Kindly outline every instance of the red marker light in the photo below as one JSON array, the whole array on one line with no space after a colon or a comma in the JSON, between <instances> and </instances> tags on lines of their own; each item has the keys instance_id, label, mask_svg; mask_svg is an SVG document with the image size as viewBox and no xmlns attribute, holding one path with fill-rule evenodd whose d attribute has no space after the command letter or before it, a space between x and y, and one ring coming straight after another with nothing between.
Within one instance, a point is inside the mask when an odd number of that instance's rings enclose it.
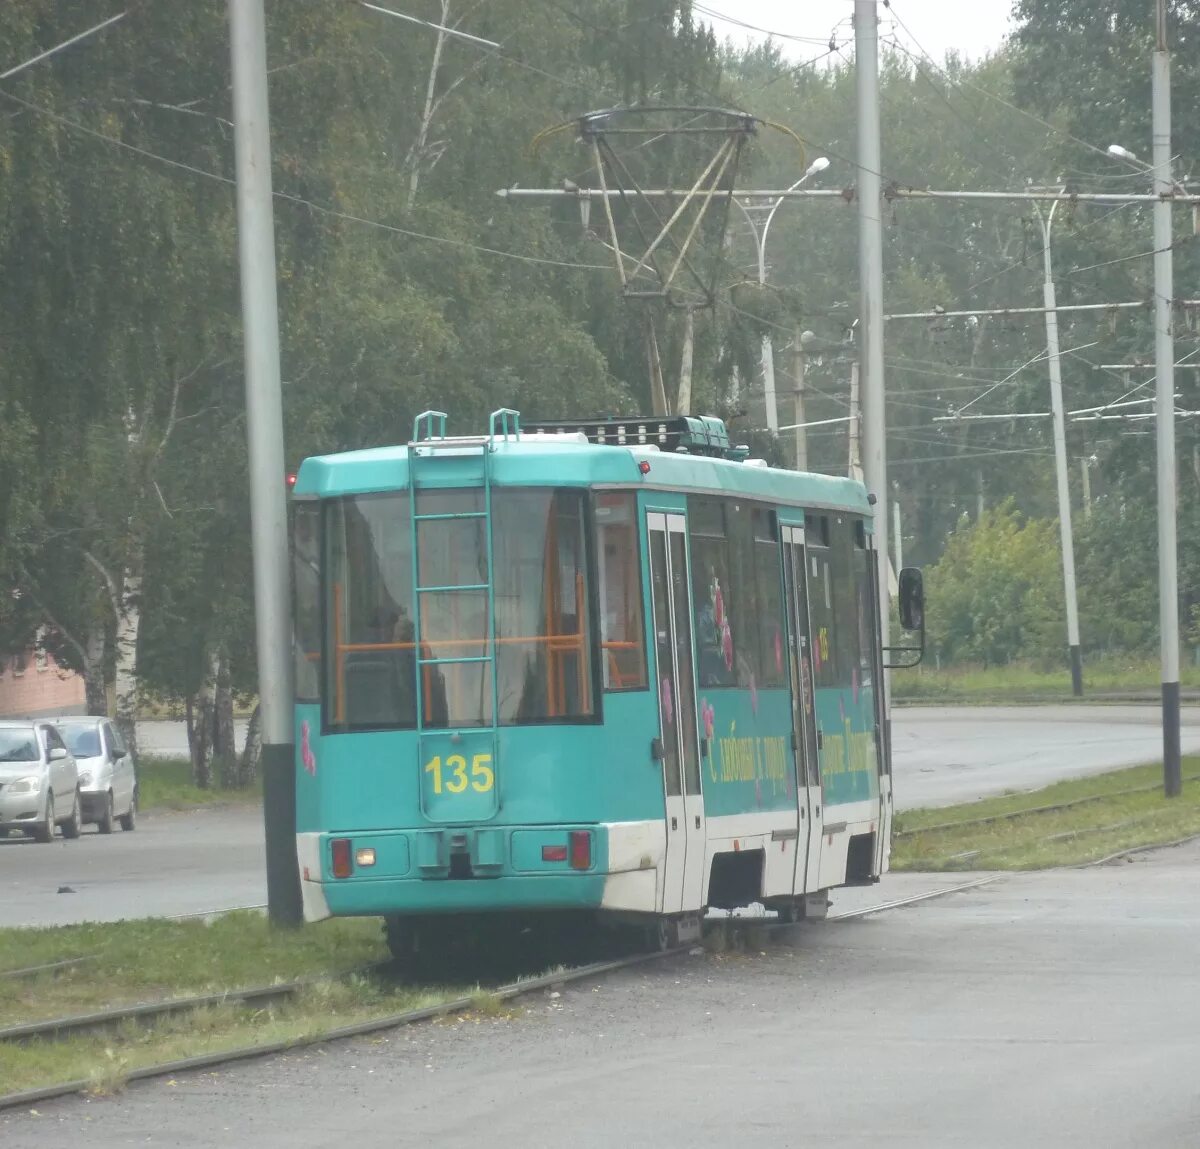
<instances>
[{"instance_id":1,"label":"red marker light","mask_svg":"<svg viewBox=\"0 0 1200 1149\"><path fill-rule=\"evenodd\" d=\"M332 873L335 878L341 879L350 877L353 872L353 865L350 839L340 838L331 840Z\"/></svg>"},{"instance_id":2,"label":"red marker light","mask_svg":"<svg viewBox=\"0 0 1200 1149\"><path fill-rule=\"evenodd\" d=\"M286 484L290 491L295 485L298 477L296 473L290 473L286 475Z\"/></svg>"},{"instance_id":3,"label":"red marker light","mask_svg":"<svg viewBox=\"0 0 1200 1149\"><path fill-rule=\"evenodd\" d=\"M638 463L639 472L644 475L649 473L651 469L651 464L647 461L644 460Z\"/></svg>"},{"instance_id":4,"label":"red marker light","mask_svg":"<svg viewBox=\"0 0 1200 1149\"><path fill-rule=\"evenodd\" d=\"M591 832L578 830L569 832L570 852L570 864L573 869L580 870L588 870L591 866Z\"/></svg>"},{"instance_id":5,"label":"red marker light","mask_svg":"<svg viewBox=\"0 0 1200 1149\"><path fill-rule=\"evenodd\" d=\"M568 852L566 845L543 845L541 852L543 862L567 862Z\"/></svg>"}]
</instances>

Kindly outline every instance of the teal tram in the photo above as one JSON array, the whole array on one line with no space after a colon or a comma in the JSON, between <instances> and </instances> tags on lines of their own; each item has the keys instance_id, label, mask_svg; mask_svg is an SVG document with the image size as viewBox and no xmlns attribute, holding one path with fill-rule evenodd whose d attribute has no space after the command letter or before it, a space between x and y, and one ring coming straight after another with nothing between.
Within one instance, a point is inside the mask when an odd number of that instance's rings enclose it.
<instances>
[{"instance_id":1,"label":"teal tram","mask_svg":"<svg viewBox=\"0 0 1200 1149\"><path fill-rule=\"evenodd\" d=\"M705 908L764 904L786 917L821 913L833 887L874 882L887 867L892 803L871 499L855 480L771 468L733 447L718 419L681 417L521 425L517 412L500 410L485 435L452 437L440 411L420 415L409 445L308 458L296 476L292 496L296 644L297 846L306 918L380 914L398 957L440 929L484 915L587 911L613 922L641 924L662 944L694 928ZM905 570L900 581L904 626L920 626L920 573Z\"/></svg>"}]
</instances>

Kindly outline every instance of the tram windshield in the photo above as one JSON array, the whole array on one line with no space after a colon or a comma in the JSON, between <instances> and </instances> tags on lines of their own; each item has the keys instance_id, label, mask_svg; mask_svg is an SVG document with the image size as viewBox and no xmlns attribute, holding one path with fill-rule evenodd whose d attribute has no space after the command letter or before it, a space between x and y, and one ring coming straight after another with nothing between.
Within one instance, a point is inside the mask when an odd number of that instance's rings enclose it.
<instances>
[{"instance_id":1,"label":"tram windshield","mask_svg":"<svg viewBox=\"0 0 1200 1149\"><path fill-rule=\"evenodd\" d=\"M417 518L417 565L413 553L413 520L407 492L352 496L328 502L325 514L326 625L325 660L327 726L332 729L413 728L420 705L424 727L485 726L493 724L493 669L500 725L590 721L596 714L592 653L591 596L584 492L557 488L511 488L492 491L493 618L489 618L487 535L481 489L421 491ZM420 634L414 622L419 596Z\"/></svg>"}]
</instances>

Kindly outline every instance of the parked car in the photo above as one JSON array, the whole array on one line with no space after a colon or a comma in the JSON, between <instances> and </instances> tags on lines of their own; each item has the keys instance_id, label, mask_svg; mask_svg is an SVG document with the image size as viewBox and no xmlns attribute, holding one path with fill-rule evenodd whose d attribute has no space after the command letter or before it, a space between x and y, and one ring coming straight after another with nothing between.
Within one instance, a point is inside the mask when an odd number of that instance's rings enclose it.
<instances>
[{"instance_id":1,"label":"parked car","mask_svg":"<svg viewBox=\"0 0 1200 1149\"><path fill-rule=\"evenodd\" d=\"M56 728L48 721L0 721L0 832L19 828L42 843L52 841L56 824L60 825L64 838L78 838L82 823L77 764Z\"/></svg>"},{"instance_id":2,"label":"parked car","mask_svg":"<svg viewBox=\"0 0 1200 1149\"><path fill-rule=\"evenodd\" d=\"M61 734L78 765L83 822L97 825L100 834L110 834L116 820L125 832L135 830L138 793L136 766L115 725L105 717L64 716L48 720Z\"/></svg>"}]
</instances>

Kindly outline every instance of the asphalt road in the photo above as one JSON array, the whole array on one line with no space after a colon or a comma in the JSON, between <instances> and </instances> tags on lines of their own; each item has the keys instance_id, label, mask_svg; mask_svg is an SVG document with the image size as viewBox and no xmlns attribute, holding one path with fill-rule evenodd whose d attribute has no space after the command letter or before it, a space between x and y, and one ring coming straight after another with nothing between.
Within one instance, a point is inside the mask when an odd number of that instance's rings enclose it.
<instances>
[{"instance_id":1,"label":"asphalt road","mask_svg":"<svg viewBox=\"0 0 1200 1149\"><path fill-rule=\"evenodd\" d=\"M17 837L0 842L0 926L61 924L85 920L113 920L132 916L185 914L265 902L261 814L245 808L143 816L135 833L101 838L89 827L79 841L44 846ZM1012 789L1034 788L1058 779L1151 760L1159 753L1156 707L1096 706L1090 707L974 708L905 708L894 711L894 764L896 803L901 809L963 801ZM144 723L139 736L146 752L186 752L181 723ZM1200 709L1184 711L1184 750L1200 751ZM68 886L74 893L58 894L60 886Z\"/></svg>"},{"instance_id":2,"label":"asphalt road","mask_svg":"<svg viewBox=\"0 0 1200 1149\"><path fill-rule=\"evenodd\" d=\"M1088 870L1006 876L993 884L858 921L802 924L750 954L688 956L528 1000L510 1017L431 1024L201 1074L135 1086L112 1100L71 1099L0 1117L0 1142L8 1149L98 1149L135 1144L183 1147L254 1145L259 1149L314 1149L348 1144L523 1149L547 1145L714 1148L744 1143L926 1149L1012 1147L1193 1149L1200 1141L1200 1100L1194 1069L1200 993L1194 970L1200 939L1200 900L1194 895L1200 848L1194 845Z\"/></svg>"},{"instance_id":3,"label":"asphalt road","mask_svg":"<svg viewBox=\"0 0 1200 1149\"><path fill-rule=\"evenodd\" d=\"M1037 788L1061 780L1162 759L1160 712L1158 706L1056 706L1036 707L906 707L893 710L893 766L896 802L899 809L947 805L1014 790ZM1184 753L1200 753L1200 708L1187 707L1182 712L1182 748Z\"/></svg>"},{"instance_id":4,"label":"asphalt road","mask_svg":"<svg viewBox=\"0 0 1200 1149\"><path fill-rule=\"evenodd\" d=\"M140 815L136 831L129 834L116 829L111 836L102 836L89 826L75 842L56 837L50 846L21 837L0 838L0 926L53 925L149 916L180 916L265 902L262 815L256 807Z\"/></svg>"}]
</instances>

